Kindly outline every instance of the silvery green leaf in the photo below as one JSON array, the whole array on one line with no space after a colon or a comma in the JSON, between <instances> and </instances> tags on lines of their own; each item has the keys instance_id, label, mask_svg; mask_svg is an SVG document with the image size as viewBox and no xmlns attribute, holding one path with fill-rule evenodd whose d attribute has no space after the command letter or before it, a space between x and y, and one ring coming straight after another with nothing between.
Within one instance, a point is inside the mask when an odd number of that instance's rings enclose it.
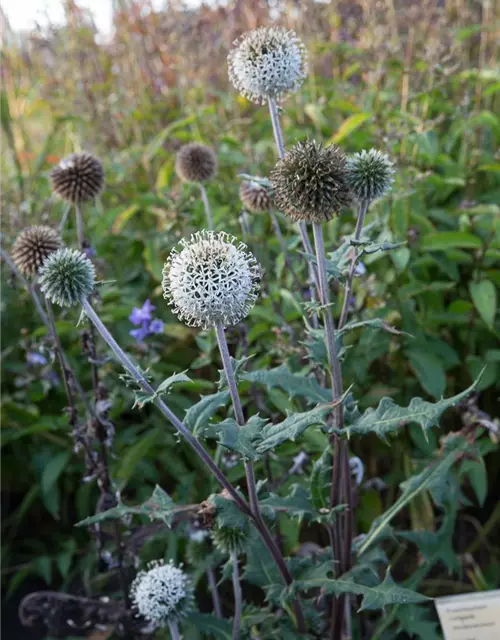
<instances>
[{"instance_id":1,"label":"silvery green leaf","mask_svg":"<svg viewBox=\"0 0 500 640\"><path fill-rule=\"evenodd\" d=\"M291 398L298 397L302 397L313 402L328 402L331 398L331 391L320 386L314 377L291 373L285 364L279 367L268 370L260 370L249 372L244 372L241 376L241 380L248 381L257 384L261 384L269 388L277 387L288 393Z\"/></svg>"},{"instance_id":2,"label":"silvery green leaf","mask_svg":"<svg viewBox=\"0 0 500 640\"><path fill-rule=\"evenodd\" d=\"M367 320L356 322L349 323L337 330L337 334L341 335L350 331L363 327L374 329L379 329L384 330L395 335L404 335L412 337L411 334L401 331L397 329L380 318L375 318Z\"/></svg>"},{"instance_id":3,"label":"silvery green leaf","mask_svg":"<svg viewBox=\"0 0 500 640\"><path fill-rule=\"evenodd\" d=\"M140 505L134 506L128 506L122 503L110 509L87 518L77 523L76 526L86 526L104 521L104 520L117 519L130 515L146 515L152 520L162 520L167 526L171 525L173 513L174 502L166 492L157 485L149 499Z\"/></svg>"},{"instance_id":4,"label":"silvery green leaf","mask_svg":"<svg viewBox=\"0 0 500 640\"><path fill-rule=\"evenodd\" d=\"M185 426L196 435L209 421L217 411L220 408L227 405L230 395L228 391L220 391L220 392L202 397L200 401L188 409L185 416L184 421Z\"/></svg>"},{"instance_id":5,"label":"silvery green leaf","mask_svg":"<svg viewBox=\"0 0 500 640\"><path fill-rule=\"evenodd\" d=\"M250 360L253 356L249 356L239 359L235 359L231 357L230 360L233 371L237 381L239 380L241 372L246 362ZM219 391L224 391L228 387L225 373L223 369L219 370L220 378L218 383L218 387Z\"/></svg>"},{"instance_id":6,"label":"silvery green leaf","mask_svg":"<svg viewBox=\"0 0 500 640\"><path fill-rule=\"evenodd\" d=\"M231 450L241 454L243 457L253 461L258 460L260 456L257 451L257 442L260 438L262 427L266 424L267 420L261 418L257 415L253 415L244 427L240 427L233 418L229 418L219 423L209 425L203 429L200 429L200 433L205 437L216 437L219 443Z\"/></svg>"},{"instance_id":7,"label":"silvery green leaf","mask_svg":"<svg viewBox=\"0 0 500 640\"><path fill-rule=\"evenodd\" d=\"M313 508L317 511L321 509L328 509L330 505L330 499L329 499L331 483L332 466L333 460L330 448L327 448L314 464L310 478L310 491Z\"/></svg>"},{"instance_id":8,"label":"silvery green leaf","mask_svg":"<svg viewBox=\"0 0 500 640\"><path fill-rule=\"evenodd\" d=\"M167 393L173 384L181 382L191 382L191 379L186 375L186 371L181 373L172 375L163 381L153 393L149 393L141 391L134 391L135 401L132 408L139 407L137 408L142 409L146 403L154 402L159 397Z\"/></svg>"},{"instance_id":9,"label":"silvery green leaf","mask_svg":"<svg viewBox=\"0 0 500 640\"><path fill-rule=\"evenodd\" d=\"M276 494L272 493L265 499L260 500L260 507L266 510L285 512L289 517L297 517L300 523L303 520L311 520L315 519L317 515L314 510L307 490L297 484L293 484L290 488L290 493L286 496L282 497Z\"/></svg>"},{"instance_id":10,"label":"silvery green leaf","mask_svg":"<svg viewBox=\"0 0 500 640\"><path fill-rule=\"evenodd\" d=\"M372 432L378 435L381 439L385 440L388 433L398 430L408 424L413 423L419 424L424 431L439 424L439 419L445 411L465 398L475 389L481 378L482 372L474 383L466 390L450 398L442 399L435 403L429 402L417 397L412 399L408 407L398 407L391 398L386 397L382 399L376 409L368 408L358 419L341 431L349 437L354 434L364 434Z\"/></svg>"}]
</instances>

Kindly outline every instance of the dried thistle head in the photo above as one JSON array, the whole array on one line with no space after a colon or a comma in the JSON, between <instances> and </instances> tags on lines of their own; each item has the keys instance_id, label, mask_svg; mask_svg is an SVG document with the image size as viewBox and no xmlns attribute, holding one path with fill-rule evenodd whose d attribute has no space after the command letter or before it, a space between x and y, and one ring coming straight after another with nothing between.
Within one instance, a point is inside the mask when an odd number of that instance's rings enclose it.
<instances>
[{"instance_id":1,"label":"dried thistle head","mask_svg":"<svg viewBox=\"0 0 500 640\"><path fill-rule=\"evenodd\" d=\"M216 233L212 231L203 230L192 235L189 240L181 240L181 250L174 249L164 266L162 284L164 295L176 314L189 326L201 327L205 329L219 323L225 326L235 325L248 315L256 300L260 286L260 267L244 243L234 244L235 238L223 232Z\"/></svg>"},{"instance_id":2,"label":"dried thistle head","mask_svg":"<svg viewBox=\"0 0 500 640\"><path fill-rule=\"evenodd\" d=\"M243 205L251 212L256 213L265 213L269 212L272 206L272 201L271 190L265 186L254 181L242 181L239 190L239 195Z\"/></svg>"},{"instance_id":3,"label":"dried thistle head","mask_svg":"<svg viewBox=\"0 0 500 640\"><path fill-rule=\"evenodd\" d=\"M95 272L94 267L89 259L81 251L65 248L61 248L49 256L44 262L39 271L39 276L38 280L41 290L49 301L60 306L73 306L79 304L81 300L91 294L94 288Z\"/></svg>"},{"instance_id":4,"label":"dried thistle head","mask_svg":"<svg viewBox=\"0 0 500 640\"><path fill-rule=\"evenodd\" d=\"M82 152L73 154L62 160L52 171L50 175L53 191L61 198L73 204L92 200L97 197L102 190L104 185L104 172L102 164L95 156L87 152Z\"/></svg>"},{"instance_id":5,"label":"dried thistle head","mask_svg":"<svg viewBox=\"0 0 500 640\"><path fill-rule=\"evenodd\" d=\"M181 568L174 566L173 561L166 564L161 561L153 561L147 565L147 571L140 571L131 585L131 595L134 606L145 619L159 626L166 626L169 622L186 616L192 611L194 602L193 587L188 577Z\"/></svg>"},{"instance_id":6,"label":"dried thistle head","mask_svg":"<svg viewBox=\"0 0 500 640\"><path fill-rule=\"evenodd\" d=\"M178 175L183 181L192 182L203 182L209 180L215 175L217 167L217 160L214 150L207 146L197 143L189 143L181 147L177 154L175 167Z\"/></svg>"},{"instance_id":7,"label":"dried thistle head","mask_svg":"<svg viewBox=\"0 0 500 640\"><path fill-rule=\"evenodd\" d=\"M47 257L51 254L59 249L61 245L61 239L58 232L53 228L46 226L30 226L22 231L16 240L12 248L12 258L15 264L21 273L28 278L34 276L38 271Z\"/></svg>"},{"instance_id":8,"label":"dried thistle head","mask_svg":"<svg viewBox=\"0 0 500 640\"><path fill-rule=\"evenodd\" d=\"M270 176L276 207L295 220L320 223L329 220L350 204L351 197L346 178L346 157L336 145L330 145L326 147L312 139L295 144L276 165Z\"/></svg>"},{"instance_id":9,"label":"dried thistle head","mask_svg":"<svg viewBox=\"0 0 500 640\"><path fill-rule=\"evenodd\" d=\"M347 161L347 181L350 189L354 197L359 201L371 202L376 199L381 197L389 191L394 181L394 166L387 155L373 148L368 151L364 150L349 157Z\"/></svg>"},{"instance_id":10,"label":"dried thistle head","mask_svg":"<svg viewBox=\"0 0 500 640\"><path fill-rule=\"evenodd\" d=\"M236 89L245 97L258 104L263 104L270 98L280 101L289 93L297 91L302 84L307 74L307 55L304 45L293 31L288 31L281 27L263 27L245 33L233 43L234 47L228 55L228 62L229 78Z\"/></svg>"}]
</instances>

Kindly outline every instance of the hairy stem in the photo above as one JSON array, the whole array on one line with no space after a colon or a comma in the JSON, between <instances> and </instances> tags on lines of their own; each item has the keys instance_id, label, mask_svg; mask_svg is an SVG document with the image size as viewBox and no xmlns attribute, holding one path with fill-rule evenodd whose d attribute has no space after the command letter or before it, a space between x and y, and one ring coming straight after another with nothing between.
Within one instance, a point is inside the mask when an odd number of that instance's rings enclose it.
<instances>
[{"instance_id":1,"label":"hairy stem","mask_svg":"<svg viewBox=\"0 0 500 640\"><path fill-rule=\"evenodd\" d=\"M71 204L66 205L66 206L64 211L58 228L60 234L64 231L67 221L71 208Z\"/></svg>"},{"instance_id":2,"label":"hairy stem","mask_svg":"<svg viewBox=\"0 0 500 640\"><path fill-rule=\"evenodd\" d=\"M214 571L211 566L206 569L207 578L212 599L215 614L217 618L222 619L222 612L218 589Z\"/></svg>"},{"instance_id":3,"label":"hairy stem","mask_svg":"<svg viewBox=\"0 0 500 640\"><path fill-rule=\"evenodd\" d=\"M212 217L210 204L209 202L207 193L204 185L200 181L199 186L206 216L207 220L208 230L214 230L214 226Z\"/></svg>"},{"instance_id":4,"label":"hairy stem","mask_svg":"<svg viewBox=\"0 0 500 640\"><path fill-rule=\"evenodd\" d=\"M172 618L168 620L168 625L171 637L171 640L181 640L181 637L179 631L178 623L176 619Z\"/></svg>"},{"instance_id":5,"label":"hairy stem","mask_svg":"<svg viewBox=\"0 0 500 640\"><path fill-rule=\"evenodd\" d=\"M283 236L279 222L275 214L272 211L270 215L274 232L278 240L279 244L284 256L285 263L289 270L292 276L298 291L300 292L302 289L302 284L299 279L294 269L293 270L293 265L288 252L285 240Z\"/></svg>"},{"instance_id":6,"label":"hairy stem","mask_svg":"<svg viewBox=\"0 0 500 640\"><path fill-rule=\"evenodd\" d=\"M154 403L171 424L175 427L194 450L220 483L228 492L243 513L251 516L251 511L247 502L241 497L214 462L204 448L186 427L160 398L156 396ZM101 336L108 345L119 362L143 390L154 395L155 391L130 358L121 348L100 319L88 300L83 299L81 303L85 312Z\"/></svg>"},{"instance_id":7,"label":"hairy stem","mask_svg":"<svg viewBox=\"0 0 500 640\"><path fill-rule=\"evenodd\" d=\"M291 584L293 580L277 544L261 516L258 499L253 463L247 459L244 464L247 482L250 506L254 521L268 549L276 563L287 585ZM232 366L224 328L220 322L215 325L217 339L223 365L237 423L244 429L245 423L243 411ZM295 613L299 630L304 628L304 621L300 604L295 599L294 604Z\"/></svg>"},{"instance_id":8,"label":"hairy stem","mask_svg":"<svg viewBox=\"0 0 500 640\"><path fill-rule=\"evenodd\" d=\"M234 614L232 634L232 640L238 640L239 636L242 607L242 595L239 575L237 554L233 551L231 554L232 568L232 578L234 597Z\"/></svg>"},{"instance_id":9,"label":"hairy stem","mask_svg":"<svg viewBox=\"0 0 500 640\"><path fill-rule=\"evenodd\" d=\"M83 250L85 246L84 228L82 211L78 202L75 203L76 226L77 234L77 238L78 244L81 250Z\"/></svg>"},{"instance_id":10,"label":"hairy stem","mask_svg":"<svg viewBox=\"0 0 500 640\"><path fill-rule=\"evenodd\" d=\"M349 301L352 290L352 285L356 264L356 247L353 247L353 250L351 262L345 286L343 304L339 322L339 329L344 326L348 315ZM354 241L359 241L366 215L370 202L365 200L360 203L358 209L358 214L354 237Z\"/></svg>"}]
</instances>

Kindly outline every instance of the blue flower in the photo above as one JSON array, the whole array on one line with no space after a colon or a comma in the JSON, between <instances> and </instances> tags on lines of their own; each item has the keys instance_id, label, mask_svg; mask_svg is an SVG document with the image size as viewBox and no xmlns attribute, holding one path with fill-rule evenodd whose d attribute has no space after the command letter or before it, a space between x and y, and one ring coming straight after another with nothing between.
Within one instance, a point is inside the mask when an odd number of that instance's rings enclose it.
<instances>
[{"instance_id":1,"label":"blue flower","mask_svg":"<svg viewBox=\"0 0 500 640\"><path fill-rule=\"evenodd\" d=\"M27 359L28 364L35 366L44 366L47 364L47 360L44 356L37 352L28 352L26 356L26 361Z\"/></svg>"},{"instance_id":2,"label":"blue flower","mask_svg":"<svg viewBox=\"0 0 500 640\"><path fill-rule=\"evenodd\" d=\"M133 329L128 333L139 342L143 342L149 335L162 333L164 325L162 321L158 319L154 319L152 313L157 308L147 299L141 308L134 307L129 317L130 322L139 328Z\"/></svg>"}]
</instances>

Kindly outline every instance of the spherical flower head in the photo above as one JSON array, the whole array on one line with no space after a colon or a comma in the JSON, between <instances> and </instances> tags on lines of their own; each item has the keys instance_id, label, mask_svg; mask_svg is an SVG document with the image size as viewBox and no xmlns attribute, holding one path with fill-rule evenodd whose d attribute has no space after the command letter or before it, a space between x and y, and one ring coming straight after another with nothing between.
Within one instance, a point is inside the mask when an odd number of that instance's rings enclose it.
<instances>
[{"instance_id":1,"label":"spherical flower head","mask_svg":"<svg viewBox=\"0 0 500 640\"><path fill-rule=\"evenodd\" d=\"M349 187L354 197L359 201L363 201L370 202L385 195L391 188L394 181L393 176L395 172L392 163L387 155L373 148L368 151L364 150L348 158L347 163L347 179Z\"/></svg>"},{"instance_id":2,"label":"spherical flower head","mask_svg":"<svg viewBox=\"0 0 500 640\"><path fill-rule=\"evenodd\" d=\"M29 278L36 274L48 256L59 249L61 245L61 239L58 232L50 227L46 226L30 226L22 231L16 240L12 248L12 258L19 271L25 276Z\"/></svg>"},{"instance_id":3,"label":"spherical flower head","mask_svg":"<svg viewBox=\"0 0 500 640\"><path fill-rule=\"evenodd\" d=\"M262 27L244 34L233 43L234 47L229 53L228 60L229 78L236 89L245 97L258 104L264 104L270 97L280 102L288 93L297 91L302 84L307 74L307 55L304 45L293 31L288 31L281 27Z\"/></svg>"},{"instance_id":4,"label":"spherical flower head","mask_svg":"<svg viewBox=\"0 0 500 640\"><path fill-rule=\"evenodd\" d=\"M97 197L102 190L104 185L104 171L101 162L94 156L87 152L73 154L62 160L52 171L50 175L53 191L61 198L73 204L92 200Z\"/></svg>"},{"instance_id":5,"label":"spherical flower head","mask_svg":"<svg viewBox=\"0 0 500 640\"><path fill-rule=\"evenodd\" d=\"M182 248L178 251L174 249L164 266L162 283L164 295L176 314L189 326L207 328L220 323L225 327L236 324L246 317L255 303L260 286L261 271L259 265L243 243L235 244L235 238L225 233L203 230L192 235L189 240L182 240L180 244Z\"/></svg>"},{"instance_id":6,"label":"spherical flower head","mask_svg":"<svg viewBox=\"0 0 500 640\"><path fill-rule=\"evenodd\" d=\"M95 272L94 267L88 258L82 252L73 249L63 248L51 254L45 261L39 272L38 280L41 290L49 301L63 307L77 305L84 298L91 294L94 288Z\"/></svg>"},{"instance_id":7,"label":"spherical flower head","mask_svg":"<svg viewBox=\"0 0 500 640\"><path fill-rule=\"evenodd\" d=\"M139 613L147 620L160 626L166 626L169 620L177 620L187 615L193 608L193 588L188 577L181 568L175 567L172 561L165 565L162 561L155 561L147 565L147 571L140 572L136 577L131 586L131 594L132 600Z\"/></svg>"},{"instance_id":8,"label":"spherical flower head","mask_svg":"<svg viewBox=\"0 0 500 640\"><path fill-rule=\"evenodd\" d=\"M350 204L351 198L346 176L346 157L336 145L324 146L313 140L298 143L285 153L284 157L278 161L270 176L276 207L295 220L318 223L328 221Z\"/></svg>"},{"instance_id":9,"label":"spherical flower head","mask_svg":"<svg viewBox=\"0 0 500 640\"><path fill-rule=\"evenodd\" d=\"M249 527L241 528L216 527L215 526L211 533L214 546L224 553L230 554L235 553L237 556L245 550L249 538L250 532Z\"/></svg>"},{"instance_id":10,"label":"spherical flower head","mask_svg":"<svg viewBox=\"0 0 500 640\"><path fill-rule=\"evenodd\" d=\"M177 154L175 167L178 175L183 181L192 182L203 182L209 180L215 175L217 167L217 161L215 153L210 147L196 143L190 143L181 147Z\"/></svg>"},{"instance_id":11,"label":"spherical flower head","mask_svg":"<svg viewBox=\"0 0 500 640\"><path fill-rule=\"evenodd\" d=\"M251 212L256 213L267 213L271 209L272 203L271 191L265 186L254 181L243 181L240 186L239 193L240 199L245 207Z\"/></svg>"}]
</instances>

